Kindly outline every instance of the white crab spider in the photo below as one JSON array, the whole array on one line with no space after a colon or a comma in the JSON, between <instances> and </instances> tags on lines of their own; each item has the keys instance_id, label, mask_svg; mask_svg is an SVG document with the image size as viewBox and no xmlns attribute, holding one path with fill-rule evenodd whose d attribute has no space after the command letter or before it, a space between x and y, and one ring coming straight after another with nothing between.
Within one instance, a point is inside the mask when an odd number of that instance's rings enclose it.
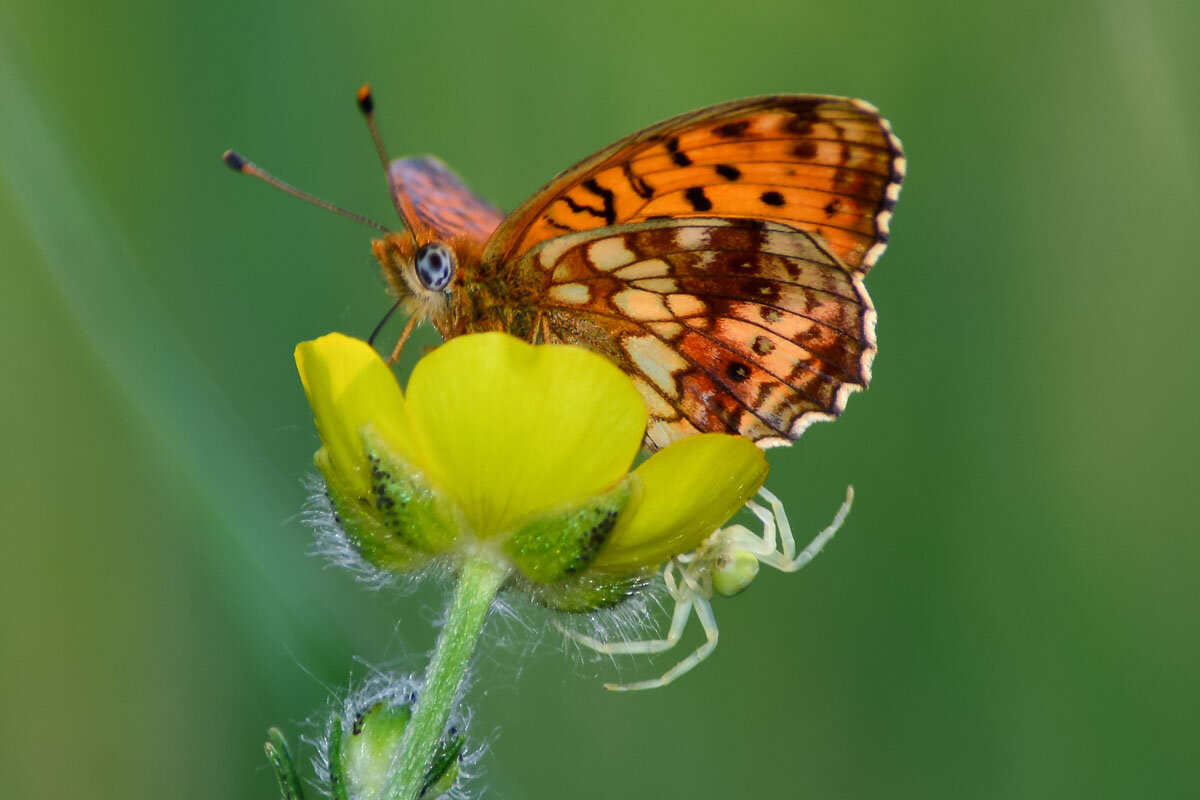
<instances>
[{"instance_id":1,"label":"white crab spider","mask_svg":"<svg viewBox=\"0 0 1200 800\"><path fill-rule=\"evenodd\" d=\"M605 642L577 632L563 631L578 642L602 654L613 655L662 653L678 644L693 611L700 622L706 639L701 646L658 678L623 684L605 683L605 688L615 691L633 691L665 686L698 665L712 653L718 643L718 628L710 603L714 591L729 597L746 589L756 576L761 562L784 572L795 572L807 565L836 533L849 513L854 495L852 486L847 489L846 498L828 527L822 530L799 555L783 505L775 495L763 488L758 493L771 510L751 501L746 506L764 525L760 536L744 526L736 525L717 530L694 551L671 558L662 572L664 581L676 605L666 638L640 641Z\"/></svg>"}]
</instances>

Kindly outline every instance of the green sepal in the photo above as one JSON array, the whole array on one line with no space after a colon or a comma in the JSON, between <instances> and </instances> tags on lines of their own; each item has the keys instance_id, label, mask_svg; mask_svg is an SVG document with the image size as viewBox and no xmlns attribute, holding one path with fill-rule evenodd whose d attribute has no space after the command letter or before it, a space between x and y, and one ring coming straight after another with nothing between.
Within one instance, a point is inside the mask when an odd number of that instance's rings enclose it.
<instances>
[{"instance_id":1,"label":"green sepal","mask_svg":"<svg viewBox=\"0 0 1200 800\"><path fill-rule=\"evenodd\" d=\"M391 534L376 511L372 497L355 494L345 482L339 480L331 467L327 451L323 448L315 454L314 463L326 479L326 492L337 524L357 552L368 562L378 567L397 572L409 572L421 568L428 559Z\"/></svg>"},{"instance_id":2,"label":"green sepal","mask_svg":"<svg viewBox=\"0 0 1200 800\"><path fill-rule=\"evenodd\" d=\"M564 580L584 570L593 560L618 523L623 511L640 488L640 482L636 475L628 474L609 491L564 506L526 522L504 543L504 550L527 579L535 583L548 584Z\"/></svg>"},{"instance_id":3,"label":"green sepal","mask_svg":"<svg viewBox=\"0 0 1200 800\"><path fill-rule=\"evenodd\" d=\"M344 769L342 743L344 737L343 724L340 714L335 713L332 717L329 724L327 760L328 762L330 790L334 800L349 800L348 793L344 777Z\"/></svg>"},{"instance_id":4,"label":"green sepal","mask_svg":"<svg viewBox=\"0 0 1200 800\"><path fill-rule=\"evenodd\" d=\"M372 499L375 516L393 537L415 551L429 555L439 555L451 549L457 544L462 525L449 500L441 493L430 486L422 473L388 451L380 440L364 429L362 437L371 470Z\"/></svg>"},{"instance_id":5,"label":"green sepal","mask_svg":"<svg viewBox=\"0 0 1200 800\"><path fill-rule=\"evenodd\" d=\"M465 739L455 728L451 728L439 744L435 752L434 757L426 776L426 782L419 797L434 800L447 792L454 786L459 774L459 763L465 744Z\"/></svg>"},{"instance_id":6,"label":"green sepal","mask_svg":"<svg viewBox=\"0 0 1200 800\"><path fill-rule=\"evenodd\" d=\"M277 778L281 794L281 800L305 800L301 782L296 772L287 742L281 731L275 727L270 727L268 731L268 740L264 745L264 750Z\"/></svg>"},{"instance_id":7,"label":"green sepal","mask_svg":"<svg viewBox=\"0 0 1200 800\"><path fill-rule=\"evenodd\" d=\"M646 586L656 573L651 569L630 574L617 575L588 573L554 584L526 584L533 601L550 609L570 613L586 613L616 606L633 596Z\"/></svg>"}]
</instances>

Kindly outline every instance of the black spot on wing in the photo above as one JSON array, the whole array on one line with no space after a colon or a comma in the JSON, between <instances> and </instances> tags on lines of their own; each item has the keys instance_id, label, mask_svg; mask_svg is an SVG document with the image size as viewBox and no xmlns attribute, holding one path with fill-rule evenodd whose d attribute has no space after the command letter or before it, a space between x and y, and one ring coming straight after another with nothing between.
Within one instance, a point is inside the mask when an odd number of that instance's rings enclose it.
<instances>
[{"instance_id":1,"label":"black spot on wing","mask_svg":"<svg viewBox=\"0 0 1200 800\"><path fill-rule=\"evenodd\" d=\"M724 138L736 138L744 135L750 125L750 120L738 120L740 121L729 122L716 127L712 131L716 136Z\"/></svg>"},{"instance_id":2,"label":"black spot on wing","mask_svg":"<svg viewBox=\"0 0 1200 800\"><path fill-rule=\"evenodd\" d=\"M604 203L602 215L607 225L613 225L616 219L615 200L613 192L599 185L594 178L590 178L581 184L583 188L600 198Z\"/></svg>"},{"instance_id":3,"label":"black spot on wing","mask_svg":"<svg viewBox=\"0 0 1200 800\"><path fill-rule=\"evenodd\" d=\"M622 171L627 181L636 193L644 199L650 199L653 195L653 190L645 180L633 173L630 162L626 162L622 164Z\"/></svg>"},{"instance_id":4,"label":"black spot on wing","mask_svg":"<svg viewBox=\"0 0 1200 800\"><path fill-rule=\"evenodd\" d=\"M572 199L569 195L564 195L560 198L574 213L585 213L600 218L606 218L604 211L592 207L585 204L581 204Z\"/></svg>"},{"instance_id":5,"label":"black spot on wing","mask_svg":"<svg viewBox=\"0 0 1200 800\"><path fill-rule=\"evenodd\" d=\"M815 157L817 150L817 146L815 142L811 141L804 141L797 144L793 149L793 155L798 158L804 160L810 160Z\"/></svg>"},{"instance_id":6,"label":"black spot on wing","mask_svg":"<svg viewBox=\"0 0 1200 800\"><path fill-rule=\"evenodd\" d=\"M783 127L784 131L791 134L801 136L811 135L814 127L812 120L794 116L789 118Z\"/></svg>"},{"instance_id":7,"label":"black spot on wing","mask_svg":"<svg viewBox=\"0 0 1200 800\"><path fill-rule=\"evenodd\" d=\"M686 199L695 211L708 211L712 209L712 202L706 195L702 187L691 187L685 193Z\"/></svg>"},{"instance_id":8,"label":"black spot on wing","mask_svg":"<svg viewBox=\"0 0 1200 800\"><path fill-rule=\"evenodd\" d=\"M714 168L718 175L730 181L737 181L741 176L741 171L734 166L725 164L718 164Z\"/></svg>"},{"instance_id":9,"label":"black spot on wing","mask_svg":"<svg viewBox=\"0 0 1200 800\"><path fill-rule=\"evenodd\" d=\"M783 206L785 202L782 194L777 191L762 192L761 199L764 204L772 206Z\"/></svg>"},{"instance_id":10,"label":"black spot on wing","mask_svg":"<svg viewBox=\"0 0 1200 800\"><path fill-rule=\"evenodd\" d=\"M542 214L542 220L549 225L565 232L573 232L574 229L555 220L550 217L549 213Z\"/></svg>"},{"instance_id":11,"label":"black spot on wing","mask_svg":"<svg viewBox=\"0 0 1200 800\"><path fill-rule=\"evenodd\" d=\"M677 136L669 138L665 145L672 158L672 160L677 166L684 167L692 165L692 161L687 155L679 150L679 141Z\"/></svg>"}]
</instances>

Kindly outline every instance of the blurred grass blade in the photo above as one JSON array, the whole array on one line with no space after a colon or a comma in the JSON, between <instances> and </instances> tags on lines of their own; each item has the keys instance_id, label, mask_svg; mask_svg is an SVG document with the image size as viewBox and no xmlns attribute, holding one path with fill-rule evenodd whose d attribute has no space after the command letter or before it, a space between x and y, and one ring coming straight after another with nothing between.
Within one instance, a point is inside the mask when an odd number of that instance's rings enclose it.
<instances>
[{"instance_id":1,"label":"blurred grass blade","mask_svg":"<svg viewBox=\"0 0 1200 800\"><path fill-rule=\"evenodd\" d=\"M75 319L116 383L128 394L128 401L212 506L223 523L223 531L203 538L200 546L228 591L231 607L253 611L236 616L240 626L258 642L300 643L296 657L311 666L327 646L344 638L317 599L288 585L320 568L304 556L294 526L281 526L298 511L290 506L288 481L253 444L255 440L209 378L143 280L115 224L70 159L38 105L39 97L23 83L5 49L0 47L0 184L8 191ZM261 645L251 649L262 656Z\"/></svg>"}]
</instances>

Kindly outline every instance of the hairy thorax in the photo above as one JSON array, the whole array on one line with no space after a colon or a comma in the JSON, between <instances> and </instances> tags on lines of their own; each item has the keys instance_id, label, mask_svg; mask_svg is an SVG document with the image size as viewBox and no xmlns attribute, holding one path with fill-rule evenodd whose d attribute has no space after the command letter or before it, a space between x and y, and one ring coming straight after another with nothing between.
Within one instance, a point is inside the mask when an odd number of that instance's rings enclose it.
<instances>
[{"instance_id":1,"label":"hairy thorax","mask_svg":"<svg viewBox=\"0 0 1200 800\"><path fill-rule=\"evenodd\" d=\"M448 334L452 336L475 332L502 331L526 340L530 340L537 324L536 304L532 301L535 289L515 271L487 270L495 276L479 280L476 276L483 270L460 267L454 293L453 324Z\"/></svg>"}]
</instances>

